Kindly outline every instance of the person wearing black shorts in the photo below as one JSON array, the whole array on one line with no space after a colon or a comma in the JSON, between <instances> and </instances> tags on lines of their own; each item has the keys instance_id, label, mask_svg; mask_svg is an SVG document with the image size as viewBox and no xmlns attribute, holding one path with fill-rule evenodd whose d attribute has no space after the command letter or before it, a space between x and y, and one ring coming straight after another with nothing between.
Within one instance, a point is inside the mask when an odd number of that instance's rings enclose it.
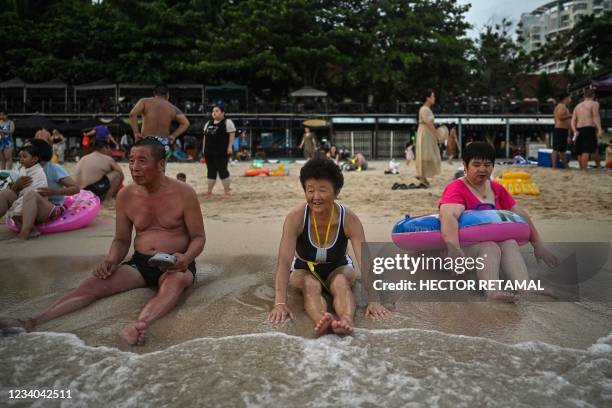
<instances>
[{"instance_id":1,"label":"person wearing black shorts","mask_svg":"<svg viewBox=\"0 0 612 408\"><path fill-rule=\"evenodd\" d=\"M555 108L554 113L555 129L554 127L552 142L552 167L557 168L557 159L559 155L563 164L563 168L568 169L568 162L566 156L566 151L568 147L569 131L572 116L567 107L571 100L570 94L564 93L558 97L559 102Z\"/></svg>"},{"instance_id":2,"label":"person wearing black shorts","mask_svg":"<svg viewBox=\"0 0 612 408\"><path fill-rule=\"evenodd\" d=\"M223 108L219 106L214 106L212 112L213 120L206 123L204 130L203 153L207 168L208 187L205 196L211 196L218 175L223 185L226 196L231 194L230 185L230 177L228 169L228 160L232 152L232 147L236 129L234 124L230 119L226 119Z\"/></svg>"},{"instance_id":3,"label":"person wearing black shorts","mask_svg":"<svg viewBox=\"0 0 612 408\"><path fill-rule=\"evenodd\" d=\"M573 112L571 124L572 129L577 136L575 141L576 145L576 152L581 170L586 171L588 167L589 156L593 156L597 167L599 164L599 156L597 151L598 145L598 139L603 135L603 131L599 111L599 104L594 99L595 94L593 89L585 89L583 101L576 106Z\"/></svg>"}]
</instances>

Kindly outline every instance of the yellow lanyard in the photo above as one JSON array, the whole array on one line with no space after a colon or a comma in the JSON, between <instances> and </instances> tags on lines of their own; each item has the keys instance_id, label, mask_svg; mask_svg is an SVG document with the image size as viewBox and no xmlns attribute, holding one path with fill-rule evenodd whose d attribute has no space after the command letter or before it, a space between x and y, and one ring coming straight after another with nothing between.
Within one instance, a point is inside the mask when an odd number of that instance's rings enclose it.
<instances>
[{"instance_id":1,"label":"yellow lanyard","mask_svg":"<svg viewBox=\"0 0 612 408\"><path fill-rule=\"evenodd\" d=\"M324 248L327 246L328 242L329 235L333 221L335 205L335 202L332 207L329 223L328 223L325 237L325 241L322 247L319 234L315 215L313 211L312 213L312 219L314 224L317 241L318 245L320 248Z\"/></svg>"}]
</instances>

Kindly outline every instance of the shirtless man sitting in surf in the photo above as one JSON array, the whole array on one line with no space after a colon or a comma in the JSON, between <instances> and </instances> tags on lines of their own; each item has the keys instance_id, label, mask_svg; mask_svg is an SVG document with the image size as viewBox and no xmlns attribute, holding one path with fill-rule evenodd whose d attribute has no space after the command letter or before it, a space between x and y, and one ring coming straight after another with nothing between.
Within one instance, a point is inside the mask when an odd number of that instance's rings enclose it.
<instances>
[{"instance_id":1,"label":"shirtless man sitting in surf","mask_svg":"<svg viewBox=\"0 0 612 408\"><path fill-rule=\"evenodd\" d=\"M145 138L135 144L131 150L129 167L134 183L125 187L116 196L116 227L115 236L106 259L98 265L90 278L38 315L24 320L0 320L0 329L21 328L30 331L40 324L74 311L81 309L99 299L136 288L147 287L159 287L156 295L145 305L136 321L125 326L119 335L130 345L143 345L147 327L174 308L184 290L194 282L196 270L194 259L203 251L205 240L205 235L201 210L195 191L189 185L165 176L164 146L156 138ZM149 259L159 251L176 256L176 262L164 271L148 264ZM134 254L130 260L122 262L130 249L133 229L135 229Z\"/></svg>"},{"instance_id":2,"label":"shirtless man sitting in surf","mask_svg":"<svg viewBox=\"0 0 612 408\"><path fill-rule=\"evenodd\" d=\"M267 319L272 323L282 323L293 317L287 303L287 291L288 285L302 291L305 311L315 325L313 334L318 337L330 332L340 335L349 335L353 332L356 303L351 286L357 276L352 261L347 254L347 246L350 241L357 260L361 266L362 243L366 242L362 223L354 212L335 202L343 184L343 176L339 166L326 158L310 159L300 171L300 181L304 190L306 202L295 207L285 219L280 245L276 276L275 304ZM381 303L372 301L368 305L365 313L376 318L383 318L391 313ZM333 297L333 307L336 317L329 313L326 301L322 295L324 290Z\"/></svg>"}]
</instances>

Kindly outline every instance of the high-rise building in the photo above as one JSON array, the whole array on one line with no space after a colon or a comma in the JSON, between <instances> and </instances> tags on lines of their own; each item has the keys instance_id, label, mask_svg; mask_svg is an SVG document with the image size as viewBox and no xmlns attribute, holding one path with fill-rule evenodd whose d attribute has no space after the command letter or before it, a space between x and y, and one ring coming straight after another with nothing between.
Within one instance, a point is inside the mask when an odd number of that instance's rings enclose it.
<instances>
[{"instance_id":1,"label":"high-rise building","mask_svg":"<svg viewBox=\"0 0 612 408\"><path fill-rule=\"evenodd\" d=\"M582 16L593 15L599 16L608 11L612 10L612 0L555 0L547 3L541 6L529 13L522 13L517 33L527 54L539 48L559 35L572 29L577 23ZM558 73L564 70L566 64L562 61L552 61L540 67L537 73Z\"/></svg>"}]
</instances>

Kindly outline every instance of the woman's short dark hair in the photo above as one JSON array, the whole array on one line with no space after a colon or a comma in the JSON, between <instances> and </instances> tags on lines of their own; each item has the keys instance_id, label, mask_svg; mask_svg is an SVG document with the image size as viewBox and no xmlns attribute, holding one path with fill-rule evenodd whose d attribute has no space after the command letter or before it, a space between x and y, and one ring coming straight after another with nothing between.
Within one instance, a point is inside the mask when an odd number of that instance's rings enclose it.
<instances>
[{"instance_id":1,"label":"woman's short dark hair","mask_svg":"<svg viewBox=\"0 0 612 408\"><path fill-rule=\"evenodd\" d=\"M344 180L341 169L331 160L324 158L318 158L309 160L300 170L300 181L303 188L305 190L305 182L310 179L321 180L327 180L332 184L336 193L337 193L342 189Z\"/></svg>"},{"instance_id":2,"label":"woman's short dark hair","mask_svg":"<svg viewBox=\"0 0 612 408\"><path fill-rule=\"evenodd\" d=\"M31 139L26 143L26 147L31 145L32 150L29 151L31 155L38 157L39 161L46 162L50 161L52 157L53 153L52 148L47 142L41 139Z\"/></svg>"},{"instance_id":3,"label":"woman's short dark hair","mask_svg":"<svg viewBox=\"0 0 612 408\"><path fill-rule=\"evenodd\" d=\"M489 143L483 142L473 142L467 145L463 151L463 160L465 165L467 166L471 160L475 159L486 160L490 160L494 165L496 156L495 149Z\"/></svg>"},{"instance_id":4,"label":"woman's short dark hair","mask_svg":"<svg viewBox=\"0 0 612 408\"><path fill-rule=\"evenodd\" d=\"M216 108L218 108L221 112L225 113L225 111L223 107L224 106L218 105L220 104L216 104L212 107L211 111L215 109Z\"/></svg>"},{"instance_id":5,"label":"woman's short dark hair","mask_svg":"<svg viewBox=\"0 0 612 408\"><path fill-rule=\"evenodd\" d=\"M425 102L426 102L427 98L428 98L435 92L431 89L427 89L423 94L423 98L422 101Z\"/></svg>"}]
</instances>

